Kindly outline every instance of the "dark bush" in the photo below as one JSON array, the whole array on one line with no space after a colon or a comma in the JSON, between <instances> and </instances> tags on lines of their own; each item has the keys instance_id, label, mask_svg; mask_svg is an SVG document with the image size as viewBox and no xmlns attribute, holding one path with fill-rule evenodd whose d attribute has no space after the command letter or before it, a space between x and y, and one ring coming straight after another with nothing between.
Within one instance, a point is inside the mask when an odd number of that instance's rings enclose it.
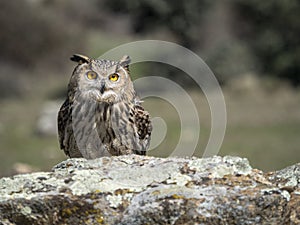
<instances>
[{"instance_id":1,"label":"dark bush","mask_svg":"<svg viewBox=\"0 0 300 225\"><path fill-rule=\"evenodd\" d=\"M216 73L218 78L223 81L232 76L250 71L287 79L295 85L300 85L300 1L296 0L285 1L275 0L264 1L256 0L251 1L237 0L219 1L193 0L189 1L173 0L160 1L140 0L106 0L101 2L101 7L105 7L112 12L126 15L131 18L133 32L145 34L151 34L163 29L167 30L167 33L173 35L170 40L176 40L181 44L199 53L206 58L208 63ZM225 17L229 21L222 21Z\"/></svg>"},{"instance_id":2,"label":"dark bush","mask_svg":"<svg viewBox=\"0 0 300 225\"><path fill-rule=\"evenodd\" d=\"M285 1L275 0L264 1L254 0L251 1L235 0L235 6L238 17L236 27L240 27L236 31L237 36L243 41L247 42L256 55L258 61L260 62L261 72L270 75L290 80L292 84L297 86L300 85L300 15L300 1L296 0Z\"/></svg>"}]
</instances>

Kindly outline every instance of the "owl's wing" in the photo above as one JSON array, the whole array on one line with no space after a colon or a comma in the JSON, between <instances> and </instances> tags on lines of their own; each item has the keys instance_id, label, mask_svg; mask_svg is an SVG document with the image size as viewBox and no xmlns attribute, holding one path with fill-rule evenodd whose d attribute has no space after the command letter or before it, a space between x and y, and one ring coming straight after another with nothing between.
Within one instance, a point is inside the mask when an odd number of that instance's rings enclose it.
<instances>
[{"instance_id":1,"label":"owl's wing","mask_svg":"<svg viewBox=\"0 0 300 225\"><path fill-rule=\"evenodd\" d=\"M130 149L133 153L141 155L145 155L150 143L150 137L152 129L149 113L143 109L143 107L138 103L130 106L125 103L121 102L113 106L111 113L112 123L112 127L114 131L116 137L122 145L126 146L126 148Z\"/></svg>"},{"instance_id":2,"label":"owl's wing","mask_svg":"<svg viewBox=\"0 0 300 225\"><path fill-rule=\"evenodd\" d=\"M70 105L68 99L63 103L58 113L58 119L57 117L58 127L58 136L60 147L68 156L69 154L67 148L67 146L65 146L66 130L68 125L68 119L71 118L71 114Z\"/></svg>"},{"instance_id":3,"label":"owl's wing","mask_svg":"<svg viewBox=\"0 0 300 225\"><path fill-rule=\"evenodd\" d=\"M137 104L134 107L134 114L135 118L134 122L137 129L138 136L140 141L140 145L142 146L142 151L146 151L148 148L150 144L150 139L152 130L152 126L149 113L146 111L144 109L141 105Z\"/></svg>"}]
</instances>

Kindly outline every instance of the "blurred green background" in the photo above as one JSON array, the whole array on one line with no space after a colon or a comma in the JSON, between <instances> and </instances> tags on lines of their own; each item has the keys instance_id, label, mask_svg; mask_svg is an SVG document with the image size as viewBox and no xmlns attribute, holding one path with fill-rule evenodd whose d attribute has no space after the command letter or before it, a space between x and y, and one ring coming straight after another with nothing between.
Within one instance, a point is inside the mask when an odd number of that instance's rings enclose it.
<instances>
[{"instance_id":1,"label":"blurred green background","mask_svg":"<svg viewBox=\"0 0 300 225\"><path fill-rule=\"evenodd\" d=\"M300 2L296 0L281 1L277 0L262 1L224 0L191 0L187 1L171 0L92 0L88 1L76 0L15 0L0 2L0 155L0 176L40 170L48 170L57 163L66 158L59 148L56 133L56 113L66 93L66 87L75 64L68 60L72 54L79 53L97 57L112 48L130 41L153 39L175 42L188 48L202 57L212 70L222 86L227 105L228 119L226 136L219 154L224 155L230 154L248 158L253 166L266 171L279 169L300 161L300 90ZM172 78L189 92L199 111L201 126L200 140L195 155L201 156L208 140L210 128L210 110L205 98L194 82L185 74L169 66L153 63L144 63L131 66L133 79L143 76L154 74ZM169 127L167 137L159 147L150 151L150 155L167 156L177 143L180 132L179 118L175 109L167 102L154 98L150 98L145 101L145 107L152 115L163 117Z\"/></svg>"}]
</instances>

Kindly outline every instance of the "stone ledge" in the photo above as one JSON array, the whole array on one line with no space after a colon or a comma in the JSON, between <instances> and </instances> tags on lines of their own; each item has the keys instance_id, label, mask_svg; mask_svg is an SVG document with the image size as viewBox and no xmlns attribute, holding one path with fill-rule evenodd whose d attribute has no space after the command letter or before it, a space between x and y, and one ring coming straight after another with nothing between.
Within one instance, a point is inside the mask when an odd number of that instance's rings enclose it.
<instances>
[{"instance_id":1,"label":"stone ledge","mask_svg":"<svg viewBox=\"0 0 300 225\"><path fill-rule=\"evenodd\" d=\"M114 157L105 157L93 160L79 159L68 159L55 166L52 172L41 172L7 177L0 179L0 224L123 224L265 224L300 224L300 163L276 172L265 173L250 166L247 159L227 156L223 157L201 158L160 158L132 155Z\"/></svg>"}]
</instances>

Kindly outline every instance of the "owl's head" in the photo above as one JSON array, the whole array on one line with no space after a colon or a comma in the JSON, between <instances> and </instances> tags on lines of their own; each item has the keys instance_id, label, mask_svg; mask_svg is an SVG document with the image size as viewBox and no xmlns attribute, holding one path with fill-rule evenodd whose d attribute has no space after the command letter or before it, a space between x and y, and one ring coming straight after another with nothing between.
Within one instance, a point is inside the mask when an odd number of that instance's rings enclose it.
<instances>
[{"instance_id":1,"label":"owl's head","mask_svg":"<svg viewBox=\"0 0 300 225\"><path fill-rule=\"evenodd\" d=\"M115 61L98 59L92 59L86 56L75 54L70 59L78 63L72 75L69 88L70 89L79 91L81 97L95 100L99 102L103 102L114 103L123 100L129 101L133 99L134 95L134 91L132 83L129 74L129 70L130 56L123 56L119 61Z\"/></svg>"}]
</instances>

